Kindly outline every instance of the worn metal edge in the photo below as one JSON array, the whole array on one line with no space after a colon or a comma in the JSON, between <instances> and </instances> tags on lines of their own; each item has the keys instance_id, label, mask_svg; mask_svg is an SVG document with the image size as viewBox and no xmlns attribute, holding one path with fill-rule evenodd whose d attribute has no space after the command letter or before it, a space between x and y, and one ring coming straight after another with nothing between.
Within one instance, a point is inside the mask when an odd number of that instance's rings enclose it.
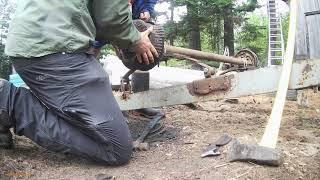
<instances>
[{"instance_id":1,"label":"worn metal edge","mask_svg":"<svg viewBox=\"0 0 320 180\"><path fill-rule=\"evenodd\" d=\"M220 91L217 93L210 93L206 95L190 94L190 83L188 84L174 86L163 88L137 93L131 94L127 100L123 100L119 94L115 94L115 97L119 105L121 110L127 110L154 107L158 107L182 104L186 104L196 102L200 102L216 100L228 98L235 98L245 96L255 95L269 93L277 91L278 84L282 66L271 66L273 67L262 68L258 69L225 76L231 83L230 88L224 91ZM320 85L320 60L306 60L299 63L294 63L293 66L291 77L289 85L289 89L301 89Z\"/></svg>"}]
</instances>

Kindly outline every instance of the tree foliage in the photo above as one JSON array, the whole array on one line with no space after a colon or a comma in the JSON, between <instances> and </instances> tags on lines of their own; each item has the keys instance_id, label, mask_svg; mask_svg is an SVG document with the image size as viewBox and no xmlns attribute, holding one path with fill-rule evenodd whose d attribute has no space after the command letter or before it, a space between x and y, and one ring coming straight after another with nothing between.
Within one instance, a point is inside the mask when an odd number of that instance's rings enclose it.
<instances>
[{"instance_id":1,"label":"tree foliage","mask_svg":"<svg viewBox=\"0 0 320 180\"><path fill-rule=\"evenodd\" d=\"M260 61L260 65L265 65L268 51L268 21L267 17L262 17L252 14L241 26L239 31L236 36L236 46L238 50L242 49L243 47L248 48L257 54L258 58Z\"/></svg>"},{"instance_id":2,"label":"tree foliage","mask_svg":"<svg viewBox=\"0 0 320 180\"><path fill-rule=\"evenodd\" d=\"M196 44L198 40L199 34L208 33L209 40L207 41L211 47L211 51L218 53L222 52L225 46L229 46L233 47L234 37L234 26L240 24L244 20L243 18L245 13L254 10L257 6L257 0L247 0L245 4L236 5L235 0L201 0L197 1L191 0L174 0L168 1L174 4L174 7L181 6L187 6L187 14L183 17L182 21L177 23L170 21L166 25L166 32L168 36L173 37L182 36L186 40L185 44L189 44L189 47L192 48L190 45L192 43ZM201 39L199 47L209 47L203 44L203 39ZM197 35L195 31L199 31ZM188 42L190 41L197 41L195 42Z\"/></svg>"},{"instance_id":3,"label":"tree foliage","mask_svg":"<svg viewBox=\"0 0 320 180\"><path fill-rule=\"evenodd\" d=\"M9 25L10 19L11 21L11 16L14 11L15 7L15 4L9 0L0 0L0 78L3 78L8 79L9 76L11 72L11 63L9 59L9 57L4 54L4 50L5 46L4 46L8 31Z\"/></svg>"},{"instance_id":4,"label":"tree foliage","mask_svg":"<svg viewBox=\"0 0 320 180\"><path fill-rule=\"evenodd\" d=\"M173 4L173 8L181 6L187 6L187 13L180 22L168 21L165 25L166 37L170 37L170 43L174 42L174 46L181 46L194 48L191 41L196 44L199 41L200 43L201 50L222 54L224 51L225 47L228 47L232 55L233 50L238 51L244 48L248 48L257 54L261 65L265 64L267 58L268 44L268 21L267 16L256 15L253 11L259 7L257 0L246 0L239 4L237 0L200 0L196 1L192 0L167 0L166 2ZM286 39L288 18L284 17L283 20L283 30L285 39ZM198 31L200 41L191 34L197 34L193 31Z\"/></svg>"},{"instance_id":5,"label":"tree foliage","mask_svg":"<svg viewBox=\"0 0 320 180\"><path fill-rule=\"evenodd\" d=\"M8 79L11 72L11 63L9 57L4 54L4 45L0 45L0 78Z\"/></svg>"}]
</instances>

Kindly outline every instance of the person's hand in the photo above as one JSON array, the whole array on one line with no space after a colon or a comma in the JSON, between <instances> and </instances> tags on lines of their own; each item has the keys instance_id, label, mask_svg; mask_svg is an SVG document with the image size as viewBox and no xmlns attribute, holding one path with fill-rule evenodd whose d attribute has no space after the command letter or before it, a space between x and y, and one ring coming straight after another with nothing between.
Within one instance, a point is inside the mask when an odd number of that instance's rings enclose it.
<instances>
[{"instance_id":1,"label":"person's hand","mask_svg":"<svg viewBox=\"0 0 320 180\"><path fill-rule=\"evenodd\" d=\"M146 22L151 18L149 17L151 17L149 12L147 11L145 12L141 12L140 15L140 19Z\"/></svg>"},{"instance_id":2,"label":"person's hand","mask_svg":"<svg viewBox=\"0 0 320 180\"><path fill-rule=\"evenodd\" d=\"M141 63L149 64L154 62L154 57L158 57L159 56L157 51L153 45L152 44L148 36L152 32L153 28L152 26L145 31L140 33L141 37L141 39L134 45L133 49L136 54L138 62Z\"/></svg>"}]
</instances>

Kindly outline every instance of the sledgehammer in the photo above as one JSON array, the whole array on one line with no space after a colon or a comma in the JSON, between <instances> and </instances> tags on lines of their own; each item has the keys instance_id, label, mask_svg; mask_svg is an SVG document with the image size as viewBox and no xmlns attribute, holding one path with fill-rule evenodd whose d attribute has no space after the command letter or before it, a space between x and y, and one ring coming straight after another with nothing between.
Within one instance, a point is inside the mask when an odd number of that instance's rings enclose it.
<instances>
[{"instance_id":1,"label":"sledgehammer","mask_svg":"<svg viewBox=\"0 0 320 180\"><path fill-rule=\"evenodd\" d=\"M228 155L230 161L250 161L259 164L265 165L278 166L282 164L282 155L280 151L275 149L276 146L281 122L282 114L284 108L286 96L290 78L294 53L294 49L296 32L297 10L297 0L290 0L290 19L289 32L287 44L287 48L284 59L285 59L284 63L282 67L282 71L276 96L271 114L269 119L263 136L261 141L259 145L253 145L241 144L236 140L232 145Z\"/></svg>"}]
</instances>

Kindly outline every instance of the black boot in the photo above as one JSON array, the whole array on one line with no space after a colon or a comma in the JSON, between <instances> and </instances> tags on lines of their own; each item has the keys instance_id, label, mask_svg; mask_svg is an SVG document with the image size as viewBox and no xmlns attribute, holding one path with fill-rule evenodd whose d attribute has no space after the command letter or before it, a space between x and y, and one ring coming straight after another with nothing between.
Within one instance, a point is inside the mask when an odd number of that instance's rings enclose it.
<instances>
[{"instance_id":1,"label":"black boot","mask_svg":"<svg viewBox=\"0 0 320 180\"><path fill-rule=\"evenodd\" d=\"M164 117L165 115L166 114L158 109L150 108L142 108L144 109L139 109L128 111L126 115L132 118L143 119L152 119L156 116L161 115Z\"/></svg>"},{"instance_id":2,"label":"black boot","mask_svg":"<svg viewBox=\"0 0 320 180\"><path fill-rule=\"evenodd\" d=\"M7 107L10 90L10 84L8 81L1 79L0 80L0 148L7 148L5 149L12 148L13 146L13 144L12 135L10 131L10 127L13 125L10 122L10 120L8 112L8 107Z\"/></svg>"},{"instance_id":3,"label":"black boot","mask_svg":"<svg viewBox=\"0 0 320 180\"><path fill-rule=\"evenodd\" d=\"M6 149L10 149L13 148L13 142L12 135L10 131L11 130L5 130L7 131L0 132L0 149L2 148Z\"/></svg>"},{"instance_id":4,"label":"black boot","mask_svg":"<svg viewBox=\"0 0 320 180\"><path fill-rule=\"evenodd\" d=\"M157 115L162 114L164 117L164 113L158 109L150 108L145 108L141 109L134 110L136 113L141 114L139 115L147 118L152 118Z\"/></svg>"},{"instance_id":5,"label":"black boot","mask_svg":"<svg viewBox=\"0 0 320 180\"><path fill-rule=\"evenodd\" d=\"M135 71L132 75L131 82L132 86L132 90L134 93L148 91L150 87L149 88L150 80L150 73L147 71ZM151 108L142 108L144 109L140 109L129 111L127 114L127 115L133 118L144 119L152 119L157 116L161 115L163 117L165 116L164 112L161 111L157 109Z\"/></svg>"}]
</instances>

